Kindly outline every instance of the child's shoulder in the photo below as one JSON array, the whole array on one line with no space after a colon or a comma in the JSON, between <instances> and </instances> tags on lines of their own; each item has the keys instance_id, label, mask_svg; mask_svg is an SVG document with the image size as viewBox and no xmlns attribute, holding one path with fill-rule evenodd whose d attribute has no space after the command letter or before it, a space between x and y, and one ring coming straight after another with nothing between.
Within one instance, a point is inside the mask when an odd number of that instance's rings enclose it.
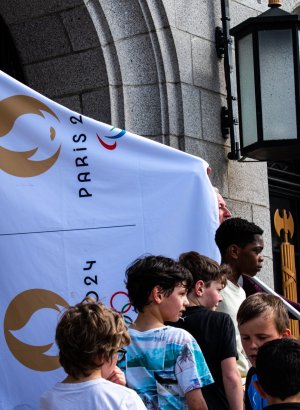
<instances>
[{"instance_id":1,"label":"child's shoulder","mask_svg":"<svg viewBox=\"0 0 300 410\"><path fill-rule=\"evenodd\" d=\"M125 396L132 396L136 397L137 393L133 390L127 387L110 381L105 379L101 379L101 385L111 393L113 394L117 394Z\"/></svg>"},{"instance_id":2,"label":"child's shoulder","mask_svg":"<svg viewBox=\"0 0 300 410\"><path fill-rule=\"evenodd\" d=\"M171 326L167 325L166 327L165 325L166 332L166 336L169 343L172 342L176 343L185 344L191 342L195 340L193 336L187 331L184 329Z\"/></svg>"},{"instance_id":3,"label":"child's shoulder","mask_svg":"<svg viewBox=\"0 0 300 410\"><path fill-rule=\"evenodd\" d=\"M187 331L183 329L174 327L172 326L166 325L161 327L147 330L148 331L139 331L133 328L129 328L129 332L132 339L145 339L166 340L167 343L173 343L171 342L183 344L194 341L194 337Z\"/></svg>"}]
</instances>

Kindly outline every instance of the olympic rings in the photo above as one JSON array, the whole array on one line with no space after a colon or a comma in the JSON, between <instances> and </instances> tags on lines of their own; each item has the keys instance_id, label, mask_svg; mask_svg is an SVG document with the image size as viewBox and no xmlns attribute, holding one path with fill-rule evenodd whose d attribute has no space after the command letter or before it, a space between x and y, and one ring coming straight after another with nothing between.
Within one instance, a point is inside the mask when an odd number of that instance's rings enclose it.
<instances>
[{"instance_id":1,"label":"olympic rings","mask_svg":"<svg viewBox=\"0 0 300 410\"><path fill-rule=\"evenodd\" d=\"M119 292L115 292L111 297L110 302L110 306L119 313L122 314L129 312L130 308L131 310L132 305L130 302L126 303L121 309L122 310L119 310L114 306L115 298L119 295L127 296L126 297L128 300L128 295L126 292L122 291L117 291Z\"/></svg>"}]
</instances>

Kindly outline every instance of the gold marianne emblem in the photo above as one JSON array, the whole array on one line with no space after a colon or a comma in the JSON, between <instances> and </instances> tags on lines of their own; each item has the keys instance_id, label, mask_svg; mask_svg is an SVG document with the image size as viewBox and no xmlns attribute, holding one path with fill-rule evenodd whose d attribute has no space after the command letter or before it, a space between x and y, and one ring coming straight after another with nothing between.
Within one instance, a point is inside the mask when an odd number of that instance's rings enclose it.
<instances>
[{"instance_id":1,"label":"gold marianne emblem","mask_svg":"<svg viewBox=\"0 0 300 410\"><path fill-rule=\"evenodd\" d=\"M38 147L28 151L19 152L0 147L0 169L11 175L19 177L32 177L43 173L50 169L59 157L61 147L60 145L56 152L50 157L44 160L35 160L29 159L37 152ZM17 119L24 114L35 114L44 117L42 111L46 112L53 116L58 122L59 120L56 114L46 105L40 101L32 97L24 95L16 95L7 98L0 101L0 137L4 136L12 130ZM56 135L56 130L51 126L49 132L50 140L54 140ZM27 134L31 130L26 130Z\"/></svg>"},{"instance_id":2,"label":"gold marianne emblem","mask_svg":"<svg viewBox=\"0 0 300 410\"><path fill-rule=\"evenodd\" d=\"M53 309L59 311L58 305L60 306L67 307L68 303L61 297L57 294L48 290L42 289L30 289L19 294L12 300L7 309L4 320L4 333L7 344L11 352L16 359L25 366L33 370L40 371L51 371L61 367L57 356L51 356L44 354L52 347L53 343L41 346L35 346L24 343L15 337L11 332L23 328L34 313L43 308Z\"/></svg>"}]
</instances>

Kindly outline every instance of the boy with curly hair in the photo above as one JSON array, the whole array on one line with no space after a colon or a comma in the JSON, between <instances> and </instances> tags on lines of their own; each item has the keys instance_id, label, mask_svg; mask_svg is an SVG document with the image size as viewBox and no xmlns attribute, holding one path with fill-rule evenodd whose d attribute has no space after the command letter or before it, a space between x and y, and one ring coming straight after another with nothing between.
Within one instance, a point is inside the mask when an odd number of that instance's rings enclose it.
<instances>
[{"instance_id":1,"label":"boy with curly hair","mask_svg":"<svg viewBox=\"0 0 300 410\"><path fill-rule=\"evenodd\" d=\"M116 369L118 354L124 353L123 347L131 342L123 318L116 312L100 303L95 302L92 298L86 298L80 303L73 307L68 307L63 314L56 328L56 340L59 350L59 360L68 377L41 396L40 405L41 410L68 410L83 409L88 410L105 409L109 410L122 409L142 410L146 408L137 394L128 388L110 381L108 379L118 379L118 373Z\"/></svg>"}]
</instances>

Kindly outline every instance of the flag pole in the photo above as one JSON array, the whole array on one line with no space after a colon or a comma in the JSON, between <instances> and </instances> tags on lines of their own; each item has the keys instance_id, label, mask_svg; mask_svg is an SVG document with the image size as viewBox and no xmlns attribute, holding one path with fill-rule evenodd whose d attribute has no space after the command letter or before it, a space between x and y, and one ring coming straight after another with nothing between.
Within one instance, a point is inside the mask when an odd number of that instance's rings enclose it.
<instances>
[{"instance_id":1,"label":"flag pole","mask_svg":"<svg viewBox=\"0 0 300 410\"><path fill-rule=\"evenodd\" d=\"M258 278L256 277L251 277L252 280L258 285L266 292L275 296L279 297L287 308L290 313L297 319L300 320L300 312L299 312L289 303L280 295L278 294L271 288Z\"/></svg>"}]
</instances>

